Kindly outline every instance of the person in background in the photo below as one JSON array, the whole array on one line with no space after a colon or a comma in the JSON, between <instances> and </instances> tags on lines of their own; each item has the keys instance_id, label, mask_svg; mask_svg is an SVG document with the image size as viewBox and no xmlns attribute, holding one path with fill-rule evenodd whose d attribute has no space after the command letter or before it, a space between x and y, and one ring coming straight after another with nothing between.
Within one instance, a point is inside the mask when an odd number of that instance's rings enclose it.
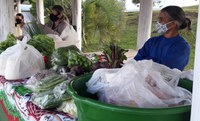
<instances>
[{"instance_id":1,"label":"person in background","mask_svg":"<svg viewBox=\"0 0 200 121\"><path fill-rule=\"evenodd\" d=\"M157 63L165 65L172 69L175 68L179 69L179 70L183 71L185 66L188 64L190 52L190 47L186 40L179 34L179 30L185 29L190 30L191 30L191 21L190 19L185 17L185 14L181 7L175 6L167 6L161 10L158 16L158 20L156 24L156 31L161 35L148 39L147 41L143 46L142 48L138 50L138 52L134 58L137 61L145 59L148 60L152 60Z\"/></svg>"},{"instance_id":2,"label":"person in background","mask_svg":"<svg viewBox=\"0 0 200 121\"><path fill-rule=\"evenodd\" d=\"M20 25L21 29L25 24L24 21L24 17L22 13L17 13L15 19L15 26Z\"/></svg>"},{"instance_id":3,"label":"person in background","mask_svg":"<svg viewBox=\"0 0 200 121\"><path fill-rule=\"evenodd\" d=\"M27 41L31 39L31 37L28 33L27 30L27 26L24 21L24 17L22 13L17 13L15 17L15 27L16 29L15 36L18 40L22 40L25 36L26 38Z\"/></svg>"},{"instance_id":4,"label":"person in background","mask_svg":"<svg viewBox=\"0 0 200 121\"><path fill-rule=\"evenodd\" d=\"M45 34L47 34L47 35L55 40L55 48L64 47L68 46L73 45L77 46L80 50L80 41L78 40L78 36L76 31L74 29L72 25L70 25L68 18L65 16L63 7L62 7L59 5L54 5L52 9L52 12L49 17L50 19L45 25L41 25L41 26L43 29Z\"/></svg>"},{"instance_id":5,"label":"person in background","mask_svg":"<svg viewBox=\"0 0 200 121\"><path fill-rule=\"evenodd\" d=\"M50 19L43 27L45 34L55 34L59 36L68 25L69 27L69 21L67 17L65 16L63 7L59 5L54 5L52 9L52 12L49 17Z\"/></svg>"},{"instance_id":6,"label":"person in background","mask_svg":"<svg viewBox=\"0 0 200 121\"><path fill-rule=\"evenodd\" d=\"M22 39L23 37L23 30L22 30L25 24L24 22L24 18L23 14L19 13L17 13L15 17L15 24L16 30L15 35L17 39Z\"/></svg>"}]
</instances>

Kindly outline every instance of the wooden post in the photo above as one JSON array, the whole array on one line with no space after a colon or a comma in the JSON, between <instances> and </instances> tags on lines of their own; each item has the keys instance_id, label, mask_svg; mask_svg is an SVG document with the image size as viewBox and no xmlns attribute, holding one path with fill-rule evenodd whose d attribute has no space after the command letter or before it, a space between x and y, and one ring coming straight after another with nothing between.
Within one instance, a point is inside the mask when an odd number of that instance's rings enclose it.
<instances>
[{"instance_id":1,"label":"wooden post","mask_svg":"<svg viewBox=\"0 0 200 121\"><path fill-rule=\"evenodd\" d=\"M193 86L192 103L191 117L191 121L200 121L200 53L199 55L200 51L200 33L199 35L200 31L200 4L199 2L198 17L197 30L196 35L196 39L195 54L194 71Z\"/></svg>"},{"instance_id":2,"label":"wooden post","mask_svg":"<svg viewBox=\"0 0 200 121\"><path fill-rule=\"evenodd\" d=\"M76 29L77 24L77 20L76 22L77 18L76 19L77 15L77 0L72 0L72 7L71 5L72 13L72 24Z\"/></svg>"},{"instance_id":3,"label":"wooden post","mask_svg":"<svg viewBox=\"0 0 200 121\"><path fill-rule=\"evenodd\" d=\"M78 38L79 42L78 47L81 51L82 45L82 8L81 6L82 0L72 0L72 25L75 26L76 30L78 34Z\"/></svg>"},{"instance_id":4,"label":"wooden post","mask_svg":"<svg viewBox=\"0 0 200 121\"><path fill-rule=\"evenodd\" d=\"M37 0L36 3L37 14L37 18L40 23L44 24L44 0Z\"/></svg>"},{"instance_id":5,"label":"wooden post","mask_svg":"<svg viewBox=\"0 0 200 121\"><path fill-rule=\"evenodd\" d=\"M140 49L147 40L148 39L150 38L151 32L152 15L153 1L154 0L140 0L140 7L139 22L138 26L137 41L137 49Z\"/></svg>"},{"instance_id":6,"label":"wooden post","mask_svg":"<svg viewBox=\"0 0 200 121\"><path fill-rule=\"evenodd\" d=\"M1 12L0 17L0 41L2 41L6 40L7 36L9 33L13 33L15 32L14 21L15 20L14 17L14 1L12 0L0 0L0 14Z\"/></svg>"},{"instance_id":7,"label":"wooden post","mask_svg":"<svg viewBox=\"0 0 200 121\"><path fill-rule=\"evenodd\" d=\"M17 2L17 13L21 13L21 1L19 0Z\"/></svg>"}]
</instances>

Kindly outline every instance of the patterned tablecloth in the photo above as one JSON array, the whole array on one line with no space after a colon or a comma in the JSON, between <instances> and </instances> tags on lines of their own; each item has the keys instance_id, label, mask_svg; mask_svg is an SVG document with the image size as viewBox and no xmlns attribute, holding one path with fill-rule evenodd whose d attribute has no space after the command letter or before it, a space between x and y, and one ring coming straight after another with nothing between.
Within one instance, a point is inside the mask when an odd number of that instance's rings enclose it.
<instances>
[{"instance_id":1,"label":"patterned tablecloth","mask_svg":"<svg viewBox=\"0 0 200 121\"><path fill-rule=\"evenodd\" d=\"M58 112L54 110L43 110L31 102L29 100L31 96L31 91L24 87L23 84L26 80L22 80L6 81L4 77L0 76L0 101L2 105L3 108L4 106L4 113L7 114L12 115L13 117L12 121L76 121L76 117L74 117L66 113L60 112ZM6 113L5 111L6 108Z\"/></svg>"}]
</instances>

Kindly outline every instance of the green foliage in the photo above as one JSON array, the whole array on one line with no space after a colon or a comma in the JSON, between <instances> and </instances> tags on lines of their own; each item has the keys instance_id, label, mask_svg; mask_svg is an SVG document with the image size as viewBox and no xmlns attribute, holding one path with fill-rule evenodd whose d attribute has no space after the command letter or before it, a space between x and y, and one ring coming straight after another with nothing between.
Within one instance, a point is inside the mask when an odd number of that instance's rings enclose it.
<instances>
[{"instance_id":1,"label":"green foliage","mask_svg":"<svg viewBox=\"0 0 200 121\"><path fill-rule=\"evenodd\" d=\"M112 43L108 45L104 45L102 49L104 56L105 56L110 68L120 68L122 65L124 60L127 60L127 58L125 54L127 51L128 53L128 50L122 49L122 48L117 45L119 44L116 44Z\"/></svg>"},{"instance_id":2,"label":"green foliage","mask_svg":"<svg viewBox=\"0 0 200 121\"><path fill-rule=\"evenodd\" d=\"M125 16L123 3L116 0L86 0L83 4L83 12L84 10L83 17L83 21L82 19L83 27L83 33L84 43L82 43L86 46L92 42L94 38L97 38L98 40L98 44L103 45L101 44L109 43L111 39L111 41L116 42L120 40L119 38L121 33L121 29L122 31L124 26L125 20Z\"/></svg>"},{"instance_id":3,"label":"green foliage","mask_svg":"<svg viewBox=\"0 0 200 121\"><path fill-rule=\"evenodd\" d=\"M51 61L53 66L67 66L68 64L69 51L72 50L77 51L75 52L80 52L80 50L74 45L70 45L72 46L62 47L61 47L55 50L52 55Z\"/></svg>"},{"instance_id":4,"label":"green foliage","mask_svg":"<svg viewBox=\"0 0 200 121\"><path fill-rule=\"evenodd\" d=\"M90 72L91 70L92 62L86 57L81 53L80 53L76 51L71 50L69 51L68 62L68 67L72 68L74 66L80 66L85 70L83 71Z\"/></svg>"},{"instance_id":5,"label":"green foliage","mask_svg":"<svg viewBox=\"0 0 200 121\"><path fill-rule=\"evenodd\" d=\"M194 57L195 51L196 37L193 31L189 32L185 31L181 31L180 33L187 41L190 45L190 56L189 63L186 67L185 70L192 69L194 68Z\"/></svg>"},{"instance_id":6,"label":"green foliage","mask_svg":"<svg viewBox=\"0 0 200 121\"><path fill-rule=\"evenodd\" d=\"M52 38L49 37L45 35L35 35L37 36L33 36L33 38L28 41L28 45L29 44L33 46L40 52L44 55L47 56L51 56L54 50L55 44Z\"/></svg>"},{"instance_id":7,"label":"green foliage","mask_svg":"<svg viewBox=\"0 0 200 121\"><path fill-rule=\"evenodd\" d=\"M7 48L12 46L16 44L16 39L13 34L8 34L7 39L4 41L0 43L0 53L1 53L7 49Z\"/></svg>"},{"instance_id":8,"label":"green foliage","mask_svg":"<svg viewBox=\"0 0 200 121\"><path fill-rule=\"evenodd\" d=\"M55 44L53 39L45 35L34 35L36 36L32 36L34 37L28 41L28 44L32 45L34 47L45 56L47 57L47 59L46 68L50 68L51 66L51 56L53 52L55 49Z\"/></svg>"}]
</instances>

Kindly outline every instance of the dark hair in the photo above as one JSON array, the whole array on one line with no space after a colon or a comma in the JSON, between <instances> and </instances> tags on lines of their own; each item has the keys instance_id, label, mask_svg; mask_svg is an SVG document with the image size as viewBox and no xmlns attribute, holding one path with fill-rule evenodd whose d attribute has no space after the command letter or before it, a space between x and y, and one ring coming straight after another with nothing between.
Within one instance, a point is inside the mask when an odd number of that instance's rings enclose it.
<instances>
[{"instance_id":1,"label":"dark hair","mask_svg":"<svg viewBox=\"0 0 200 121\"><path fill-rule=\"evenodd\" d=\"M23 20L24 18L24 17L22 13L17 13L16 16L21 16L22 18Z\"/></svg>"},{"instance_id":2,"label":"dark hair","mask_svg":"<svg viewBox=\"0 0 200 121\"><path fill-rule=\"evenodd\" d=\"M183 9L177 6L168 6L166 7L161 10L162 12L166 12L169 16L170 19L178 21L179 23L180 24L178 29L181 29L179 30L187 28L187 30L191 30L191 21L190 19L185 17L185 13L184 13Z\"/></svg>"},{"instance_id":3,"label":"dark hair","mask_svg":"<svg viewBox=\"0 0 200 121\"><path fill-rule=\"evenodd\" d=\"M58 5L54 5L52 8L52 10L54 10L58 12L58 14L64 14L64 10L62 6Z\"/></svg>"},{"instance_id":4,"label":"dark hair","mask_svg":"<svg viewBox=\"0 0 200 121\"><path fill-rule=\"evenodd\" d=\"M64 8L62 6L58 5L54 5L52 8L52 10L55 10L60 16L61 14L66 21L67 19L68 24L69 22L68 17L66 16L64 12Z\"/></svg>"}]
</instances>

